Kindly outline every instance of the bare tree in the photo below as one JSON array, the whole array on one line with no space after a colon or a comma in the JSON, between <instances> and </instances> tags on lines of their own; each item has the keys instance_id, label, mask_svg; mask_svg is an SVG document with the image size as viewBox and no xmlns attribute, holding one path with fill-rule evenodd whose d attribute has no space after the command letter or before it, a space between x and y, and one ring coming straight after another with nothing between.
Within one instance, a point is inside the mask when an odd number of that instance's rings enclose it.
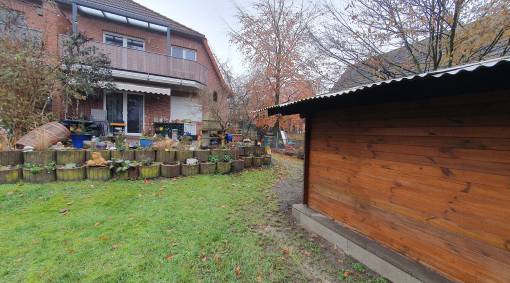
<instances>
[{"instance_id":1,"label":"bare tree","mask_svg":"<svg viewBox=\"0 0 510 283\"><path fill-rule=\"evenodd\" d=\"M429 71L464 63L482 60L492 56L498 56L507 54L510 41L510 0L352 0L344 8L328 0L323 5L324 21L310 31L317 48L329 62L335 62L342 66L356 70L358 76L369 82Z\"/></svg>"}]
</instances>

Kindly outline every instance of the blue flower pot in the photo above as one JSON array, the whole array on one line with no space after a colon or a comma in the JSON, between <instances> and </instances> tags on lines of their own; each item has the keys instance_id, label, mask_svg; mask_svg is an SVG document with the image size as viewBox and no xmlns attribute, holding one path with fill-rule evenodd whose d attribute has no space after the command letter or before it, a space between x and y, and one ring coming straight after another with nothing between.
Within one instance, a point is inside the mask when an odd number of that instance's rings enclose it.
<instances>
[{"instance_id":1,"label":"blue flower pot","mask_svg":"<svg viewBox=\"0 0 510 283\"><path fill-rule=\"evenodd\" d=\"M145 149L152 147L153 143L153 140L149 139L142 139L144 138L140 139L140 146Z\"/></svg>"},{"instance_id":2,"label":"blue flower pot","mask_svg":"<svg viewBox=\"0 0 510 283\"><path fill-rule=\"evenodd\" d=\"M89 141L92 139L92 135L82 134L71 134L71 140L74 148L81 149L83 149L84 145L84 141Z\"/></svg>"}]
</instances>

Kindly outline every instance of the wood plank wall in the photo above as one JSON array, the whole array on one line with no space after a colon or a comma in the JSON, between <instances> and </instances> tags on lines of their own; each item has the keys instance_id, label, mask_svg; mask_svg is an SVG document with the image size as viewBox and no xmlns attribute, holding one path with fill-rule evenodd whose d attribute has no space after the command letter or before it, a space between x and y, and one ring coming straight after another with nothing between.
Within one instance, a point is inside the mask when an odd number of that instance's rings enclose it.
<instances>
[{"instance_id":1,"label":"wood plank wall","mask_svg":"<svg viewBox=\"0 0 510 283\"><path fill-rule=\"evenodd\" d=\"M332 110L313 114L310 148L309 188L308 200L310 207L322 212L384 245L436 270L454 281L475 282L510 282L510 93L484 93L422 101Z\"/></svg>"}]
</instances>

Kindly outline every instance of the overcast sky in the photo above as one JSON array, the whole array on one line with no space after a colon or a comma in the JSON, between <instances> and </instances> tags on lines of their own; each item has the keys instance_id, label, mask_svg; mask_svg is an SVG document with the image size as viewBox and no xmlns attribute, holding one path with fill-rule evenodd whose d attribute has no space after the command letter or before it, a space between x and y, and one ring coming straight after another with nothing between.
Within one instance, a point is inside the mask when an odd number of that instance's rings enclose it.
<instances>
[{"instance_id":1,"label":"overcast sky","mask_svg":"<svg viewBox=\"0 0 510 283\"><path fill-rule=\"evenodd\" d=\"M135 1L199 32L206 35L210 46L218 57L223 60L229 60L236 72L242 72L246 71L241 56L234 45L229 43L228 33L229 29L229 25L235 27L237 26L237 22L234 16L235 12L235 5L233 0L138 0ZM245 1L238 1L239 4Z\"/></svg>"}]
</instances>

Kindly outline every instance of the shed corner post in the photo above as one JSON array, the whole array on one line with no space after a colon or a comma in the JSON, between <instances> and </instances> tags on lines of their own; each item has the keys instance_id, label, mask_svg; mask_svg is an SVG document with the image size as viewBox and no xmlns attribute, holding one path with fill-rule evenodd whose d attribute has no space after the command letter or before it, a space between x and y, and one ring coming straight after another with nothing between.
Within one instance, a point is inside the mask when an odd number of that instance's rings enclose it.
<instances>
[{"instance_id":1,"label":"shed corner post","mask_svg":"<svg viewBox=\"0 0 510 283\"><path fill-rule=\"evenodd\" d=\"M305 132L304 165L304 176L303 199L303 204L308 205L309 187L309 182L310 160L310 149L311 143L312 121L312 117L311 113L306 115L302 115L303 118L304 116L305 122Z\"/></svg>"}]
</instances>

